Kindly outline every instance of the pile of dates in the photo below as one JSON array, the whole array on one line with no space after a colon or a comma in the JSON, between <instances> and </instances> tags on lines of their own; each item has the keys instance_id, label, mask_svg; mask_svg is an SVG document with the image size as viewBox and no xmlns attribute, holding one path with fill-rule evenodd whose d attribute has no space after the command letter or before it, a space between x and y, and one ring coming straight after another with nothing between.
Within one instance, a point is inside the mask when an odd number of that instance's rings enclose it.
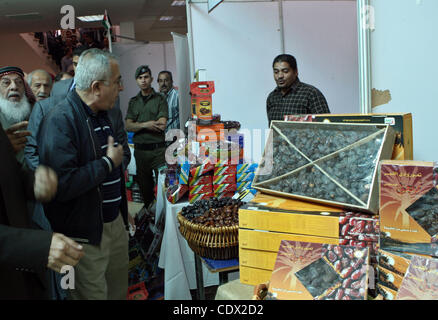
<instances>
[{"instance_id":1,"label":"pile of dates","mask_svg":"<svg viewBox=\"0 0 438 320\"><path fill-rule=\"evenodd\" d=\"M217 198L205 199L197 201L193 204L183 208L182 211L182 215L187 219L193 223L202 225L208 227L226 227L238 225L238 210L245 203L238 199L234 199L227 197L219 199Z\"/></svg>"},{"instance_id":2,"label":"pile of dates","mask_svg":"<svg viewBox=\"0 0 438 320\"><path fill-rule=\"evenodd\" d=\"M341 286L326 295L322 300L364 300L367 284L367 269L368 249L364 248L364 249L346 246L326 245L323 249L323 254L333 267L335 271L339 274L342 282Z\"/></svg>"},{"instance_id":3,"label":"pile of dates","mask_svg":"<svg viewBox=\"0 0 438 320\"><path fill-rule=\"evenodd\" d=\"M432 238L438 234L438 208L437 204L438 200L438 192L436 188L432 188L432 189L415 202L409 207L406 210L410 215Z\"/></svg>"},{"instance_id":4,"label":"pile of dates","mask_svg":"<svg viewBox=\"0 0 438 320\"><path fill-rule=\"evenodd\" d=\"M295 273L296 276L300 281L306 288L309 293L314 297L317 297L321 295L329 288L333 287L342 280L339 275L325 260L321 258L312 263L301 270Z\"/></svg>"},{"instance_id":5,"label":"pile of dates","mask_svg":"<svg viewBox=\"0 0 438 320\"><path fill-rule=\"evenodd\" d=\"M265 154L265 159L262 160L265 161L264 167L269 163L269 159L266 157L272 157L272 170L270 174L260 175L258 178L258 182L266 181L283 175L291 172L309 163L307 159L301 155L285 140L278 134L273 130L273 138L272 153Z\"/></svg>"},{"instance_id":6,"label":"pile of dates","mask_svg":"<svg viewBox=\"0 0 438 320\"><path fill-rule=\"evenodd\" d=\"M377 134L371 139L360 141L363 139L379 131L377 127L352 128L348 127L328 127L302 128L281 123L276 125L282 135L275 130L273 132L272 154L268 152L265 157L272 157L272 170L271 174L256 177L256 183L267 182L262 187L273 190L325 200L362 206L368 202L374 172L378 162L378 156L384 132ZM299 170L293 174L285 176L280 180L268 181L292 172L297 169ZM311 161L315 161L316 166L308 166L300 169ZM268 159L263 159L264 165L268 164ZM339 185L348 190L350 194L344 191ZM359 140L360 144L351 146ZM327 154L332 156L323 159ZM320 167L325 173L321 172Z\"/></svg>"},{"instance_id":7,"label":"pile of dates","mask_svg":"<svg viewBox=\"0 0 438 320\"><path fill-rule=\"evenodd\" d=\"M275 124L292 144L296 147L309 158L315 161L325 156L340 150L378 131L378 128L370 127L356 128L331 125L306 126L302 127L298 126L292 126L285 124Z\"/></svg>"},{"instance_id":8,"label":"pile of dates","mask_svg":"<svg viewBox=\"0 0 438 320\"><path fill-rule=\"evenodd\" d=\"M333 157L317 164L334 179L358 198L366 203L368 200L369 195L375 168L378 162L378 154L380 149L383 133L378 138L374 139L355 147L338 153Z\"/></svg>"},{"instance_id":9,"label":"pile of dates","mask_svg":"<svg viewBox=\"0 0 438 320\"><path fill-rule=\"evenodd\" d=\"M357 205L361 204L353 198L317 168L313 166L309 166L289 176L288 176L274 182L268 183L263 186L273 190L293 194L314 198Z\"/></svg>"}]
</instances>

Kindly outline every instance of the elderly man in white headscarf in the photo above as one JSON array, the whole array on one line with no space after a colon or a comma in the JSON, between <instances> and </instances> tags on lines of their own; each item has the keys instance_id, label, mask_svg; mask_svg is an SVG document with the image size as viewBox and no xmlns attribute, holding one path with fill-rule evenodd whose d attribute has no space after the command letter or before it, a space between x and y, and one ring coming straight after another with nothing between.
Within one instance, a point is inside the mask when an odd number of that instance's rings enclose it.
<instances>
[{"instance_id":1,"label":"elderly man in white headscarf","mask_svg":"<svg viewBox=\"0 0 438 320\"><path fill-rule=\"evenodd\" d=\"M27 140L26 137L30 135L30 132L26 130L28 122L27 121L30 115L32 107L36 100L32 91L24 79L24 73L20 68L8 66L6 67L0 68L0 122L13 146L15 152L17 156L17 160L22 164L24 160L24 155L23 150Z\"/></svg>"}]
</instances>

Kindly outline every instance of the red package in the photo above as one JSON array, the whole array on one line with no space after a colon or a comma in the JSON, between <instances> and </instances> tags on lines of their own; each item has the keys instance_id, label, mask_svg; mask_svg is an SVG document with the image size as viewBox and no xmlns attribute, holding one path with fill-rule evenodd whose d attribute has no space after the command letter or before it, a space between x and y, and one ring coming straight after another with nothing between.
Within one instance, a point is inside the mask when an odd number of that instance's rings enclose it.
<instances>
[{"instance_id":1,"label":"red package","mask_svg":"<svg viewBox=\"0 0 438 320\"><path fill-rule=\"evenodd\" d=\"M189 191L189 187L187 185L179 184L180 185L175 185L171 186L168 188L166 193L168 201L173 204L174 204L178 201Z\"/></svg>"},{"instance_id":2,"label":"red package","mask_svg":"<svg viewBox=\"0 0 438 320\"><path fill-rule=\"evenodd\" d=\"M190 195L199 194L213 193L213 185L211 184L204 184L206 185L202 185L190 186L189 189L190 190L189 193Z\"/></svg>"},{"instance_id":3,"label":"red package","mask_svg":"<svg viewBox=\"0 0 438 320\"><path fill-rule=\"evenodd\" d=\"M232 184L227 184L213 185L215 195L216 194L221 194L231 192L235 192L237 189L237 184L235 183L230 183Z\"/></svg>"},{"instance_id":4,"label":"red package","mask_svg":"<svg viewBox=\"0 0 438 320\"><path fill-rule=\"evenodd\" d=\"M214 176L218 176L225 175L234 174L234 176L237 172L237 165L224 165L226 166L216 167L214 169Z\"/></svg>"},{"instance_id":5,"label":"red package","mask_svg":"<svg viewBox=\"0 0 438 320\"><path fill-rule=\"evenodd\" d=\"M226 184L231 184L236 183L236 175L234 174L228 174L230 175L225 175L215 176L213 180L213 184L215 185Z\"/></svg>"},{"instance_id":6,"label":"red package","mask_svg":"<svg viewBox=\"0 0 438 320\"><path fill-rule=\"evenodd\" d=\"M192 186L203 185L212 184L213 182L213 176L209 175L210 176L201 176L194 178L195 177L190 177L189 180L189 185Z\"/></svg>"},{"instance_id":7,"label":"red package","mask_svg":"<svg viewBox=\"0 0 438 320\"><path fill-rule=\"evenodd\" d=\"M197 194L189 195L189 202L191 203L195 202L199 200L205 199L209 199L214 197L214 194L212 193L209 193L205 194Z\"/></svg>"}]
</instances>

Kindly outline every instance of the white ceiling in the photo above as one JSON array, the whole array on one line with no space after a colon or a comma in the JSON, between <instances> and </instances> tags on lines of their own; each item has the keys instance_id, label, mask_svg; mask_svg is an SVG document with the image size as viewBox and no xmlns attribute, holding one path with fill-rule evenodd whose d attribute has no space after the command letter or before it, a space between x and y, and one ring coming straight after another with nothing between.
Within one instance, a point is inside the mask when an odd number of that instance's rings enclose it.
<instances>
[{"instance_id":1,"label":"white ceiling","mask_svg":"<svg viewBox=\"0 0 438 320\"><path fill-rule=\"evenodd\" d=\"M0 0L0 34L44 31L60 29L61 18L65 15L60 13L61 7L67 4L73 6L76 16L96 14L103 14L106 9L113 25L117 25L123 22L134 21L135 29L135 36L137 40L146 41L167 41L172 39L170 32L175 32L184 34L187 33L186 12L186 6L176 7L171 6L172 0L72 0L68 1L64 0ZM75 28L98 27L102 26L101 22L93 23L87 23L75 19ZM168 22L159 21L160 16L174 16L174 19ZM8 17L6 15L20 15L24 16Z\"/></svg>"}]
</instances>

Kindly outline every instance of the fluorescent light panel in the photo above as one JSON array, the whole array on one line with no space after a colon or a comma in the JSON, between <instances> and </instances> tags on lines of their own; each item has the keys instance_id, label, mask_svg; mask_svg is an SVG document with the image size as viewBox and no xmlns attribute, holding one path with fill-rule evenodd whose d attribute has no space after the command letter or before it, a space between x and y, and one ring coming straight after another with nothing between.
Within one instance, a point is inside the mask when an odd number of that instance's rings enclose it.
<instances>
[{"instance_id":1,"label":"fluorescent light panel","mask_svg":"<svg viewBox=\"0 0 438 320\"><path fill-rule=\"evenodd\" d=\"M85 22L89 22L102 21L104 16L105 15L91 15L89 16L82 16L76 17L81 21Z\"/></svg>"},{"instance_id":2,"label":"fluorescent light panel","mask_svg":"<svg viewBox=\"0 0 438 320\"><path fill-rule=\"evenodd\" d=\"M175 17L171 16L161 16L160 19L160 21L169 21L173 19Z\"/></svg>"},{"instance_id":3,"label":"fluorescent light panel","mask_svg":"<svg viewBox=\"0 0 438 320\"><path fill-rule=\"evenodd\" d=\"M176 0L172 2L171 6L185 6L185 2L187 1L184 0Z\"/></svg>"}]
</instances>

